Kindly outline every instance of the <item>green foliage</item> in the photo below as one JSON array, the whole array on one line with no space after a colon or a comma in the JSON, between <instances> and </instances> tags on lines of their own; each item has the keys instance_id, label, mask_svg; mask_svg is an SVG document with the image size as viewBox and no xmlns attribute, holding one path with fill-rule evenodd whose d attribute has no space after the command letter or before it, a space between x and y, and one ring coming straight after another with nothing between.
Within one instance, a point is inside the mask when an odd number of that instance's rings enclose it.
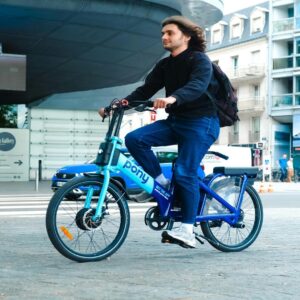
<instances>
[{"instance_id":1,"label":"green foliage","mask_svg":"<svg viewBox=\"0 0 300 300\"><path fill-rule=\"evenodd\" d=\"M0 128L16 128L17 126L17 115L16 106L14 105L0 105Z\"/></svg>"}]
</instances>

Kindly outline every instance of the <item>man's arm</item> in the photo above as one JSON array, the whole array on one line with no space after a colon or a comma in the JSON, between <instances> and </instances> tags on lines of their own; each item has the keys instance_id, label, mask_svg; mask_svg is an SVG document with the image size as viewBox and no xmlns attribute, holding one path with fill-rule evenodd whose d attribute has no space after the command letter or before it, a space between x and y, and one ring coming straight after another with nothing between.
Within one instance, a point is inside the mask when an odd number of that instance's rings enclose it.
<instances>
[{"instance_id":1,"label":"man's arm","mask_svg":"<svg viewBox=\"0 0 300 300\"><path fill-rule=\"evenodd\" d=\"M140 101L147 100L153 96L159 90L164 87L163 73L162 66L164 60L161 60L146 77L144 85L143 85L139 87L129 95L123 99L127 99L129 103L133 101Z\"/></svg>"}]
</instances>

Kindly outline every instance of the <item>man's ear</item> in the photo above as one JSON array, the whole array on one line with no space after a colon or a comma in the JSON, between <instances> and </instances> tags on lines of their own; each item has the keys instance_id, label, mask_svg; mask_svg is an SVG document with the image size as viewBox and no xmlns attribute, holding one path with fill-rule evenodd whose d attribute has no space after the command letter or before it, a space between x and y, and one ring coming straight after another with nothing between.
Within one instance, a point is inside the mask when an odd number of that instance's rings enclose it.
<instances>
[{"instance_id":1,"label":"man's ear","mask_svg":"<svg viewBox=\"0 0 300 300\"><path fill-rule=\"evenodd\" d=\"M184 35L184 40L187 42L189 42L191 38L190 36Z\"/></svg>"}]
</instances>

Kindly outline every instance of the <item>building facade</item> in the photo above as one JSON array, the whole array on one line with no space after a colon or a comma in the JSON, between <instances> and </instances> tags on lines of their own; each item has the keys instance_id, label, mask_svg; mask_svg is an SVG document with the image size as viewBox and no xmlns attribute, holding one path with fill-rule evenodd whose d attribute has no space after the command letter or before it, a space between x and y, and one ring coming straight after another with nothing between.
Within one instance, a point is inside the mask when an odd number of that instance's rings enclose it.
<instances>
[{"instance_id":1,"label":"building facade","mask_svg":"<svg viewBox=\"0 0 300 300\"><path fill-rule=\"evenodd\" d=\"M240 121L233 126L222 128L217 144L223 144L245 146L249 146L257 150L258 157L255 160L255 164L262 165L262 151L266 157L272 151L270 143L271 129L272 120L269 116L267 107L268 99L268 58L269 4L267 2L256 6L250 7L225 16L222 20L208 29L207 36L208 55L214 63L218 64L228 76L236 89L239 100L238 104Z\"/></svg>"},{"instance_id":2,"label":"building facade","mask_svg":"<svg viewBox=\"0 0 300 300\"><path fill-rule=\"evenodd\" d=\"M279 158L284 152L290 156L294 155L294 168L300 168L300 0L272 0L270 3L270 28L269 51L269 102L269 114L274 121L272 126L274 150L274 157Z\"/></svg>"}]
</instances>

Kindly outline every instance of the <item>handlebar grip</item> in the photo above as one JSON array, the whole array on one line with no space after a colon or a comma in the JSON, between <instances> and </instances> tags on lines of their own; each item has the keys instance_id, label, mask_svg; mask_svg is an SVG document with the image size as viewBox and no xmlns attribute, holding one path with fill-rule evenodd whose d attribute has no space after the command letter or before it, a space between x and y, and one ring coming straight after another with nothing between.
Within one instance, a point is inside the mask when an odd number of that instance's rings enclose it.
<instances>
[{"instance_id":1,"label":"handlebar grip","mask_svg":"<svg viewBox=\"0 0 300 300\"><path fill-rule=\"evenodd\" d=\"M153 107L154 103L152 100L149 100L145 102L145 107Z\"/></svg>"},{"instance_id":2,"label":"handlebar grip","mask_svg":"<svg viewBox=\"0 0 300 300\"><path fill-rule=\"evenodd\" d=\"M153 106L153 101L149 100L144 102L143 102L139 105L134 108L135 110L139 112L148 111L153 111L148 108L152 108Z\"/></svg>"},{"instance_id":3,"label":"handlebar grip","mask_svg":"<svg viewBox=\"0 0 300 300\"><path fill-rule=\"evenodd\" d=\"M227 160L230 158L228 156L223 154L219 152L213 151L207 151L207 154L212 154L217 156L225 160Z\"/></svg>"}]
</instances>

